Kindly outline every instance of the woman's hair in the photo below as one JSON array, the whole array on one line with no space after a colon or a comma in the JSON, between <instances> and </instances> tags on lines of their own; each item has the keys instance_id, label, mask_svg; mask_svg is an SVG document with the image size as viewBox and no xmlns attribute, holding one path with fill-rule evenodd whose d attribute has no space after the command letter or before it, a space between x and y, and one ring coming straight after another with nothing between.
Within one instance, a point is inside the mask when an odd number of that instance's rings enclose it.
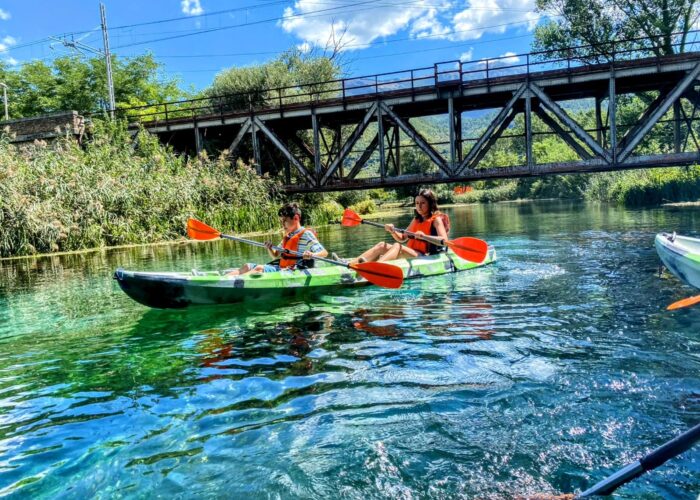
<instances>
[{"instance_id":1,"label":"woman's hair","mask_svg":"<svg viewBox=\"0 0 700 500\"><path fill-rule=\"evenodd\" d=\"M278 212L278 216L283 217L293 218L295 215L299 215L301 220L301 210L297 203L288 203L280 208Z\"/></svg>"},{"instance_id":2,"label":"woman's hair","mask_svg":"<svg viewBox=\"0 0 700 500\"><path fill-rule=\"evenodd\" d=\"M438 210L437 199L435 195L432 190L428 189L421 189L416 196L416 197L420 196L426 199L428 202L430 213L430 215L435 214ZM414 209L415 216L418 220L422 222L422 216Z\"/></svg>"}]
</instances>

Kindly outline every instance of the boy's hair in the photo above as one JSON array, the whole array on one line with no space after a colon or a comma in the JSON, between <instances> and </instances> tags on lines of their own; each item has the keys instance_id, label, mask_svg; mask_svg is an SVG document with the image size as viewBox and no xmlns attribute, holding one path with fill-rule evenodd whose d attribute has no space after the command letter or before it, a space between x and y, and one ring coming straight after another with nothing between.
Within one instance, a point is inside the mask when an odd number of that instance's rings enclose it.
<instances>
[{"instance_id":1,"label":"boy's hair","mask_svg":"<svg viewBox=\"0 0 700 500\"><path fill-rule=\"evenodd\" d=\"M299 216L301 220L301 210L297 203L288 203L280 208L278 212L278 216L292 218L296 215L300 215Z\"/></svg>"}]
</instances>

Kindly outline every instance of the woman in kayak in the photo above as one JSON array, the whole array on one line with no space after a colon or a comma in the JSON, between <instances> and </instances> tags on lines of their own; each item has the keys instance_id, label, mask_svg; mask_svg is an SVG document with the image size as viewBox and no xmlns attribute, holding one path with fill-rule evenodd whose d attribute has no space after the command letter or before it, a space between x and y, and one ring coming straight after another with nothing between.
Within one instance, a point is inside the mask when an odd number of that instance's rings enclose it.
<instances>
[{"instance_id":1,"label":"woman in kayak","mask_svg":"<svg viewBox=\"0 0 700 500\"><path fill-rule=\"evenodd\" d=\"M225 275L230 276L242 275L251 272L260 273L275 272L284 269L292 269L297 267L300 259L309 260L315 257L326 257L329 253L321 244L312 230L306 228L301 225L301 210L296 203L291 203L284 206L278 211L279 219L285 235L279 246L288 250L303 253L303 258L281 253L272 249L273 243L269 241L265 242L269 255L274 259L279 259L279 263L260 264L252 263L246 263L241 268L228 271Z\"/></svg>"},{"instance_id":2,"label":"woman in kayak","mask_svg":"<svg viewBox=\"0 0 700 500\"><path fill-rule=\"evenodd\" d=\"M393 224L385 224L385 230L394 238L394 243L386 242L380 242L365 252L356 259L357 263L377 261L382 262L402 258L411 258L439 253L445 249L419 239L410 238L395 228ZM415 199L415 216L407 230L419 236L424 235L438 237L444 240L448 240L449 224L449 219L446 214L439 212L435 194L430 189L424 189L419 192Z\"/></svg>"}]
</instances>

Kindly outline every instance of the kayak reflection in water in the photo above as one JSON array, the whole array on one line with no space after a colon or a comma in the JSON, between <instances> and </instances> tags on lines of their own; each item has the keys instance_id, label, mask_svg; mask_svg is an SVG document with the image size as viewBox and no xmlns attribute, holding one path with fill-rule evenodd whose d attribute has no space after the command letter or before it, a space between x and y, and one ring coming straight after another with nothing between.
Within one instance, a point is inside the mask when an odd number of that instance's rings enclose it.
<instances>
[{"instance_id":1,"label":"kayak reflection in water","mask_svg":"<svg viewBox=\"0 0 700 500\"><path fill-rule=\"evenodd\" d=\"M280 208L278 212L279 219L285 235L279 246L291 251L303 253L302 258L282 253L272 248L273 243L269 241L265 242L269 255L274 259L279 259L268 264L245 263L241 268L227 271L226 276L232 276L241 275L252 272L257 273L275 272L284 269L293 269L299 267L313 267L313 257L326 257L329 253L318 240L314 231L301 225L301 208L295 203L290 203Z\"/></svg>"},{"instance_id":2,"label":"kayak reflection in water","mask_svg":"<svg viewBox=\"0 0 700 500\"><path fill-rule=\"evenodd\" d=\"M436 314L436 311L431 311L431 307L435 302L435 296L429 296L412 302L410 306L376 309L360 308L351 313L349 321L356 331L366 332L374 336L385 337L398 337L412 331L416 328L416 321L421 323L421 329L429 335L470 337L469 341L474 340L490 340L495 333L495 319L492 313L493 306L482 296L461 296L454 298L447 296L442 299L442 303L446 308L447 313ZM423 311L418 316L416 311Z\"/></svg>"},{"instance_id":3,"label":"kayak reflection in water","mask_svg":"<svg viewBox=\"0 0 700 500\"><path fill-rule=\"evenodd\" d=\"M419 239L411 239L400 231L395 228L393 224L386 224L385 229L395 241L394 243L386 242L380 242L359 256L355 262L359 263L376 261L380 262L394 260L400 258L414 258L419 256L436 254L444 251L444 247L440 247ZM415 198L414 218L406 230L419 235L435 236L444 240L448 240L449 224L449 219L447 215L439 212L435 194L430 189L422 189Z\"/></svg>"}]
</instances>

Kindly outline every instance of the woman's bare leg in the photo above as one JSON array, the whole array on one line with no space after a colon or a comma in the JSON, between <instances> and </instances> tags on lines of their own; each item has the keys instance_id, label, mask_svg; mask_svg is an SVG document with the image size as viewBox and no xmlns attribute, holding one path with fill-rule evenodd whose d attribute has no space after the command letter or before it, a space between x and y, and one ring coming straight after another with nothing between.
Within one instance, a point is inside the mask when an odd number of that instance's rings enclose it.
<instances>
[{"instance_id":1,"label":"woman's bare leg","mask_svg":"<svg viewBox=\"0 0 700 500\"><path fill-rule=\"evenodd\" d=\"M399 243L395 243L390 250L383 254L378 260L379 262L383 262L400 258L413 258L419 256L419 253L412 249Z\"/></svg>"},{"instance_id":2,"label":"woman's bare leg","mask_svg":"<svg viewBox=\"0 0 700 500\"><path fill-rule=\"evenodd\" d=\"M366 251L353 261L356 262L372 262L377 260L386 252L390 250L391 244L384 242L379 242L374 246Z\"/></svg>"}]
</instances>

